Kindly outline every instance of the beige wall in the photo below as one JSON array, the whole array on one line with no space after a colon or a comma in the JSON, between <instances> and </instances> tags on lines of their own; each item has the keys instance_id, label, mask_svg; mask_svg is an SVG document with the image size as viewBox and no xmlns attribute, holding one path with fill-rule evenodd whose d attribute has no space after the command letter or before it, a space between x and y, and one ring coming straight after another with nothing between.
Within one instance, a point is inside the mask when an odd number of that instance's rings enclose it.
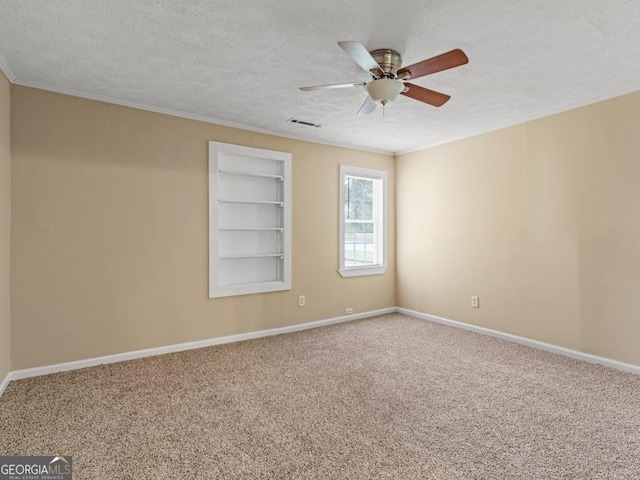
<instances>
[{"instance_id":1,"label":"beige wall","mask_svg":"<svg viewBox=\"0 0 640 480\"><path fill-rule=\"evenodd\" d=\"M13 370L269 328L343 315L347 305L360 312L397 305L639 365L640 309L634 303L640 287L640 189L636 186L640 177L640 94L634 94L511 128L399 157L392 157L286 139L15 86L11 90L11 169L9 151L9 83L0 77L0 274L0 299L8 297L10 203L13 219L11 234L12 364ZM213 140L291 152L293 156L293 287L292 291L214 299L207 299L207 140ZM390 269L382 276L343 279L338 273L338 167L340 163L384 169L390 173L390 200ZM0 379L8 370L9 302L0 302ZM481 295L481 309L470 309L469 296ZM307 295L307 307L297 308L299 294Z\"/></svg>"},{"instance_id":2,"label":"beige wall","mask_svg":"<svg viewBox=\"0 0 640 480\"><path fill-rule=\"evenodd\" d=\"M639 365L640 311L640 134L640 92L521 125L396 158L397 192L397 286L399 306ZM470 309L470 295L480 295L481 309Z\"/></svg>"},{"instance_id":3,"label":"beige wall","mask_svg":"<svg viewBox=\"0 0 640 480\"><path fill-rule=\"evenodd\" d=\"M11 161L10 138L10 83L0 71L0 383L3 381L10 369L10 236L11 214Z\"/></svg>"},{"instance_id":4,"label":"beige wall","mask_svg":"<svg viewBox=\"0 0 640 480\"><path fill-rule=\"evenodd\" d=\"M343 279L338 273L338 179L340 163L388 170L391 189L394 184L394 157L297 141L61 95L14 85L12 92L13 214L12 243L12 368L19 369L282 326L343 315L347 306L360 312L395 306L394 217L390 215L390 267L384 275ZM291 152L293 185L293 287L291 291L208 300L207 231L207 142L211 140ZM305 293L307 306L299 309L296 296ZM390 212L394 211L392 190Z\"/></svg>"}]
</instances>

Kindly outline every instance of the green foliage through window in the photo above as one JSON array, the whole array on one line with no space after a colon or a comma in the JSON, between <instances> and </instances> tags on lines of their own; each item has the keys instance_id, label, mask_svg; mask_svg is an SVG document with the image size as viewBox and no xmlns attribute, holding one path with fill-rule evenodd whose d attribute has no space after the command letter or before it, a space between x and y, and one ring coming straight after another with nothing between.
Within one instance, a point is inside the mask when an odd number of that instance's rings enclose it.
<instances>
[{"instance_id":1,"label":"green foliage through window","mask_svg":"<svg viewBox=\"0 0 640 480\"><path fill-rule=\"evenodd\" d=\"M344 193L345 224L344 239L345 266L371 265L375 263L374 212L374 180L349 176L345 176Z\"/></svg>"}]
</instances>

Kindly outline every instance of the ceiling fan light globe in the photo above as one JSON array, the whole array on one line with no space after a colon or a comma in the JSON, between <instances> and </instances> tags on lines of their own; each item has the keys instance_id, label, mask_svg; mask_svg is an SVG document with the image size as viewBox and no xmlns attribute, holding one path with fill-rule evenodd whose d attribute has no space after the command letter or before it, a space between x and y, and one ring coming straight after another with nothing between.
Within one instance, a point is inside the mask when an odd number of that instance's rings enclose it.
<instances>
[{"instance_id":1,"label":"ceiling fan light globe","mask_svg":"<svg viewBox=\"0 0 640 480\"><path fill-rule=\"evenodd\" d=\"M366 85L365 89L372 99L372 100L378 104L385 104L392 101L403 91L405 87L402 81L395 79L382 78L380 79L373 80Z\"/></svg>"}]
</instances>

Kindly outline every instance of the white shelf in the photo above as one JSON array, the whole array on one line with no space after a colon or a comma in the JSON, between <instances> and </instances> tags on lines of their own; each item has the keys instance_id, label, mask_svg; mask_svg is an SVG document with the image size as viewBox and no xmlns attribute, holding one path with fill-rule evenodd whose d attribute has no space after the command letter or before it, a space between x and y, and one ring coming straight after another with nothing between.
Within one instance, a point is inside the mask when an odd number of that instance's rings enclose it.
<instances>
[{"instance_id":1,"label":"white shelf","mask_svg":"<svg viewBox=\"0 0 640 480\"><path fill-rule=\"evenodd\" d=\"M227 255L219 255L218 258L222 260L245 259L260 258L279 257L284 260L284 254L280 253L275 253L273 254L249 254Z\"/></svg>"},{"instance_id":2,"label":"white shelf","mask_svg":"<svg viewBox=\"0 0 640 480\"><path fill-rule=\"evenodd\" d=\"M261 178L274 179L282 182L285 178L281 175L263 174L254 173L240 172L227 170L223 170L219 169L218 172L225 175L243 176L257 178Z\"/></svg>"},{"instance_id":3,"label":"white shelf","mask_svg":"<svg viewBox=\"0 0 640 480\"><path fill-rule=\"evenodd\" d=\"M275 205L280 207L284 207L284 202L277 201L273 201L241 200L237 200L219 199L219 203L236 204L240 204L263 205Z\"/></svg>"},{"instance_id":4,"label":"white shelf","mask_svg":"<svg viewBox=\"0 0 640 480\"><path fill-rule=\"evenodd\" d=\"M282 233L285 230L281 227L257 227L255 228L220 228L219 231L224 232L259 232L264 231L266 232L273 231Z\"/></svg>"}]
</instances>

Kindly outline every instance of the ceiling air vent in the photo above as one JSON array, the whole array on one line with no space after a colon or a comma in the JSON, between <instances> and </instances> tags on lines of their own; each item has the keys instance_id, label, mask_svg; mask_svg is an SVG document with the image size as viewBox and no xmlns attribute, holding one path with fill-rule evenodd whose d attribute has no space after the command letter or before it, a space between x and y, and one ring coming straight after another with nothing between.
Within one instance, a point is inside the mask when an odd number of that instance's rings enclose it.
<instances>
[{"instance_id":1,"label":"ceiling air vent","mask_svg":"<svg viewBox=\"0 0 640 480\"><path fill-rule=\"evenodd\" d=\"M323 127L323 125L305 121L297 119L291 118L290 118L286 121L289 123L299 124L311 127L315 127L318 128Z\"/></svg>"}]
</instances>

